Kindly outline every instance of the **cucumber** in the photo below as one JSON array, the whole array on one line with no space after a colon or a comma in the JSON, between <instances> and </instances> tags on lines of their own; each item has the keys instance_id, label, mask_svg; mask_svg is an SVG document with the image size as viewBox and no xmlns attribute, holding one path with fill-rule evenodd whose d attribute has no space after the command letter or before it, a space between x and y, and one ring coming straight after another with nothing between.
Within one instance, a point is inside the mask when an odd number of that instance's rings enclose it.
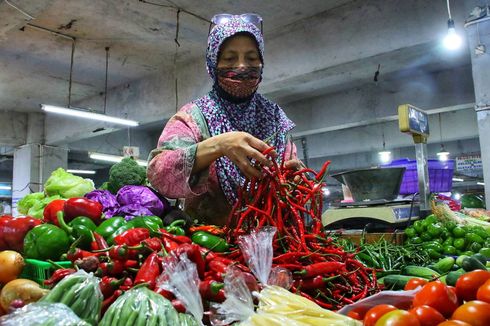
<instances>
[{"instance_id":1,"label":"cucumber","mask_svg":"<svg viewBox=\"0 0 490 326\"><path fill-rule=\"evenodd\" d=\"M487 258L483 255L478 253L471 256L472 257L477 259L484 265L486 265L487 261Z\"/></svg>"},{"instance_id":2,"label":"cucumber","mask_svg":"<svg viewBox=\"0 0 490 326\"><path fill-rule=\"evenodd\" d=\"M462 264L462 268L467 272L475 270L480 269L486 270L486 266L481 263L477 258L471 257L466 257L468 258L464 258Z\"/></svg>"},{"instance_id":3,"label":"cucumber","mask_svg":"<svg viewBox=\"0 0 490 326\"><path fill-rule=\"evenodd\" d=\"M454 265L455 263L455 259L452 257L447 257L440 259L438 262L433 265L433 269L442 274L449 272Z\"/></svg>"},{"instance_id":4,"label":"cucumber","mask_svg":"<svg viewBox=\"0 0 490 326\"><path fill-rule=\"evenodd\" d=\"M414 276L429 279L436 278L440 276L440 273L430 268L426 267L417 266L411 265L409 265L404 267L403 266L401 274L403 275Z\"/></svg>"},{"instance_id":5,"label":"cucumber","mask_svg":"<svg viewBox=\"0 0 490 326\"><path fill-rule=\"evenodd\" d=\"M456 260L456 265L459 265L457 266L462 267L462 264L464 259L470 257L466 255L460 255Z\"/></svg>"},{"instance_id":6,"label":"cucumber","mask_svg":"<svg viewBox=\"0 0 490 326\"><path fill-rule=\"evenodd\" d=\"M395 290L402 290L409 280L413 278L413 276L401 275L387 275L381 279L386 289Z\"/></svg>"},{"instance_id":7,"label":"cucumber","mask_svg":"<svg viewBox=\"0 0 490 326\"><path fill-rule=\"evenodd\" d=\"M455 286L457 281L461 275L462 275L466 272L464 270L461 270L457 271L452 271L447 274L446 279L446 284L451 286Z\"/></svg>"}]
</instances>

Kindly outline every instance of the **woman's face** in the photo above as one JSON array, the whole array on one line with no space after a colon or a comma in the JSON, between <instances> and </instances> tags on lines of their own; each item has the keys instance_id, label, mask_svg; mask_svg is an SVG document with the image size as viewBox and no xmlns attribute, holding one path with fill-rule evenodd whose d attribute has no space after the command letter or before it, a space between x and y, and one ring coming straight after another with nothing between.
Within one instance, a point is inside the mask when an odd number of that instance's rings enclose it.
<instances>
[{"instance_id":1,"label":"woman's face","mask_svg":"<svg viewBox=\"0 0 490 326\"><path fill-rule=\"evenodd\" d=\"M259 52L256 43L252 37L245 35L236 35L225 41L222 46L218 60L217 68L247 67L259 67L261 63Z\"/></svg>"}]
</instances>

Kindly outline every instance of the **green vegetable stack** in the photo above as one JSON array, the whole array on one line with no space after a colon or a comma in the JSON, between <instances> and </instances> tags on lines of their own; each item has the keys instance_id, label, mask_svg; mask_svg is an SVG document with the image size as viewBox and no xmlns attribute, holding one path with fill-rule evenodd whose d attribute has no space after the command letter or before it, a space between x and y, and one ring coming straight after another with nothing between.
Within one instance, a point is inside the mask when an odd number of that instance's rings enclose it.
<instances>
[{"instance_id":1,"label":"green vegetable stack","mask_svg":"<svg viewBox=\"0 0 490 326\"><path fill-rule=\"evenodd\" d=\"M118 163L114 164L110 169L109 174L109 180L107 184L107 190L111 191L115 195L119 189L126 185L144 185L146 180L146 169L138 164L133 158L127 157L122 160Z\"/></svg>"},{"instance_id":2,"label":"green vegetable stack","mask_svg":"<svg viewBox=\"0 0 490 326\"><path fill-rule=\"evenodd\" d=\"M416 221L413 225L405 230L406 235L409 243L421 245L427 252L432 259L437 259L444 255L454 256L464 254L470 256L478 252L484 248L490 248L490 231L480 226L458 225L451 221L441 222L433 214L422 220Z\"/></svg>"}]
</instances>

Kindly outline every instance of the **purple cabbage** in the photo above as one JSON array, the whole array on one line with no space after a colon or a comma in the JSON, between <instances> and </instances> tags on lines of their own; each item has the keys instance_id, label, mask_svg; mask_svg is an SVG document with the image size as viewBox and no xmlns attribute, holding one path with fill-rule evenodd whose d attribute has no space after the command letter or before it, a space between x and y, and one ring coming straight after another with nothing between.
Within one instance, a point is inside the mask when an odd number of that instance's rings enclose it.
<instances>
[{"instance_id":1,"label":"purple cabbage","mask_svg":"<svg viewBox=\"0 0 490 326\"><path fill-rule=\"evenodd\" d=\"M115 216L119 208L119 204L116 198L110 191L104 190L94 190L84 195L85 198L99 202L103 207L103 212L106 218L109 218Z\"/></svg>"},{"instance_id":2,"label":"purple cabbage","mask_svg":"<svg viewBox=\"0 0 490 326\"><path fill-rule=\"evenodd\" d=\"M132 219L132 217L139 216L150 215L161 216L168 208L168 202L163 202L150 188L143 186L128 185L121 188L118 192L116 196L117 201L120 207L117 212L117 215L123 216L127 219Z\"/></svg>"}]
</instances>

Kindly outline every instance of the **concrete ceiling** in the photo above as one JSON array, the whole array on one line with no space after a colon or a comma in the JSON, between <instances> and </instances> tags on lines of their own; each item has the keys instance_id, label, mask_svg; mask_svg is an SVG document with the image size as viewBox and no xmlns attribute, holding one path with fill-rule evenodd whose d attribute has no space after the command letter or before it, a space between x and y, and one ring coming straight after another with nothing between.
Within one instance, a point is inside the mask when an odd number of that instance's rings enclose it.
<instances>
[{"instance_id":1,"label":"concrete ceiling","mask_svg":"<svg viewBox=\"0 0 490 326\"><path fill-rule=\"evenodd\" d=\"M0 47L0 93L1 97L0 110L10 110L24 112L39 111L39 103L55 103L63 105L67 103L71 40L33 27L38 26L62 33L76 38L73 73L72 103L98 94L104 91L105 69L105 47L110 47L108 88L118 86L154 73L174 63L177 7L183 9L180 15L178 40L184 50L178 51L178 60L186 62L203 56L209 25L205 20L220 12L237 13L254 11L263 16L265 22L264 31L265 36L295 22L345 4L350 0L320 0L298 1L292 0L270 1L207 1L205 5L196 6L196 0L179 0L171 1L161 0L149 1L170 7L162 7L135 0L106 0L102 1L84 0L71 1L61 0L0 0L0 22Z\"/></svg>"}]
</instances>

